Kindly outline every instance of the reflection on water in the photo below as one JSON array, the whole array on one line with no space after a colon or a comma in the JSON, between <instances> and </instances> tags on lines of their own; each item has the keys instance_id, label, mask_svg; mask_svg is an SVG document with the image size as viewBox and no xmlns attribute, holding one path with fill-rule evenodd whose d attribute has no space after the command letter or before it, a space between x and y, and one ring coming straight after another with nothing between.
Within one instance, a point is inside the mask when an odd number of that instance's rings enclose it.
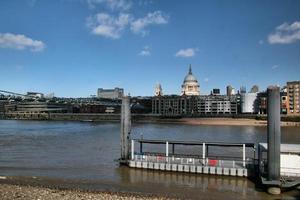
<instances>
[{"instance_id":1,"label":"reflection on water","mask_svg":"<svg viewBox=\"0 0 300 200\"><path fill-rule=\"evenodd\" d=\"M207 192L212 190L237 192L242 194L251 193L255 192L253 188L247 188L248 180L244 178L231 177L223 176L214 176L204 175L198 176L187 174L182 173L178 173L158 172L153 170L131 169L125 172L129 176L124 181L129 182L133 184L146 184L150 183L155 184L161 184L167 187L175 187L181 186L189 188L193 188L197 187L199 189L203 192Z\"/></svg>"},{"instance_id":2,"label":"reflection on water","mask_svg":"<svg viewBox=\"0 0 300 200\"><path fill-rule=\"evenodd\" d=\"M116 161L120 156L119 123L93 123L38 121L0 121L0 175L23 176L41 176L53 178L62 178L66 179L104 182L121 191L142 192L162 194L171 194L193 198L197 197L200 192L211 194L212 190L216 198L223 198L223 192L233 195L249 197L257 199L265 198L264 193L257 192L252 182L244 178L211 176L151 171L132 169L125 167L120 167ZM236 126L202 126L167 124L134 124L132 132L133 138L139 138L141 134L148 139L185 140L193 140L211 142L249 142L253 143L266 142L266 127ZM282 132L282 142L287 143L300 143L300 127L283 127ZM201 153L197 147L190 148L176 147L176 151L183 153ZM241 154L241 150L229 150L211 149L210 153L218 153L222 151L228 154ZM164 152L164 146L157 146L154 150Z\"/></svg>"}]
</instances>

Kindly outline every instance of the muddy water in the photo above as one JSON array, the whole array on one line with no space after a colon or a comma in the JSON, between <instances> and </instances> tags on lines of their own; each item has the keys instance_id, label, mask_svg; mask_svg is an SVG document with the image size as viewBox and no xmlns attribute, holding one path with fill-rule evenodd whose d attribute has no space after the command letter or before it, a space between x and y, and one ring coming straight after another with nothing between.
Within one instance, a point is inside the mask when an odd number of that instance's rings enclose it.
<instances>
[{"instance_id":1,"label":"muddy water","mask_svg":"<svg viewBox=\"0 0 300 200\"><path fill-rule=\"evenodd\" d=\"M254 183L245 178L225 177L160 172L134 169L119 166L115 160L119 158L119 132L120 128L118 123L96 123L74 122L30 121L10 121L0 120L0 176L12 176L39 177L76 182L78 187L83 187L98 190L105 190L169 195L177 197L197 199L201 196L216 199L233 198L274 199L255 187ZM266 127L238 126L203 126L164 124L150 124L134 124L132 132L133 138L139 138L156 139L179 140L194 140L212 142L251 142L255 143L266 142ZM300 143L300 127L283 127L282 132L282 143ZM213 149L209 152L213 154L223 153L240 155L241 150ZM281 198L295 199L300 197L298 191L293 191L284 194ZM190 153L197 154L197 147L192 148L177 148L178 153ZM146 146L145 150L155 149L157 151L165 151L163 146Z\"/></svg>"}]
</instances>

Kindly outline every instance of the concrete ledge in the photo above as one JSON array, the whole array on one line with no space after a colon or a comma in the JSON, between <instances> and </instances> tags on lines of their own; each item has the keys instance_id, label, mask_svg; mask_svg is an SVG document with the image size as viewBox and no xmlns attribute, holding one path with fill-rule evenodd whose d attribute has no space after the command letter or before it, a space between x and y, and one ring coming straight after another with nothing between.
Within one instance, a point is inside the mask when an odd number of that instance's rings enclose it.
<instances>
[{"instance_id":1,"label":"concrete ledge","mask_svg":"<svg viewBox=\"0 0 300 200\"><path fill-rule=\"evenodd\" d=\"M154 169L154 163L150 162L148 164L148 168L150 169Z\"/></svg>"},{"instance_id":2,"label":"concrete ledge","mask_svg":"<svg viewBox=\"0 0 300 200\"><path fill-rule=\"evenodd\" d=\"M136 162L131 160L130 162L129 160L129 167L136 167Z\"/></svg>"},{"instance_id":3,"label":"concrete ledge","mask_svg":"<svg viewBox=\"0 0 300 200\"><path fill-rule=\"evenodd\" d=\"M143 168L147 169L148 167L148 162L142 162L142 168Z\"/></svg>"},{"instance_id":4,"label":"concrete ledge","mask_svg":"<svg viewBox=\"0 0 300 200\"><path fill-rule=\"evenodd\" d=\"M223 168L221 167L217 167L216 169L216 173L219 175L223 175Z\"/></svg>"},{"instance_id":5,"label":"concrete ledge","mask_svg":"<svg viewBox=\"0 0 300 200\"><path fill-rule=\"evenodd\" d=\"M136 161L136 167L138 168L142 168L142 163L140 161Z\"/></svg>"},{"instance_id":6,"label":"concrete ledge","mask_svg":"<svg viewBox=\"0 0 300 200\"><path fill-rule=\"evenodd\" d=\"M165 163L160 163L159 168L161 170L165 170Z\"/></svg>"},{"instance_id":7,"label":"concrete ledge","mask_svg":"<svg viewBox=\"0 0 300 200\"><path fill-rule=\"evenodd\" d=\"M240 168L238 168L237 171L237 176L244 176L244 169Z\"/></svg>"},{"instance_id":8,"label":"concrete ledge","mask_svg":"<svg viewBox=\"0 0 300 200\"><path fill-rule=\"evenodd\" d=\"M165 167L167 171L171 171L171 164L166 164Z\"/></svg>"},{"instance_id":9,"label":"concrete ledge","mask_svg":"<svg viewBox=\"0 0 300 200\"><path fill-rule=\"evenodd\" d=\"M184 172L190 172L190 166L188 165L184 165Z\"/></svg>"},{"instance_id":10,"label":"concrete ledge","mask_svg":"<svg viewBox=\"0 0 300 200\"><path fill-rule=\"evenodd\" d=\"M229 168L223 168L223 175L230 175Z\"/></svg>"},{"instance_id":11,"label":"concrete ledge","mask_svg":"<svg viewBox=\"0 0 300 200\"><path fill-rule=\"evenodd\" d=\"M175 164L159 162L151 162L141 161L129 160L128 163L129 167L160 170L175 171L191 173L200 173L218 175L228 175L233 176L248 177L249 175L249 170L246 168L227 168L211 166L207 166L182 164Z\"/></svg>"},{"instance_id":12,"label":"concrete ledge","mask_svg":"<svg viewBox=\"0 0 300 200\"><path fill-rule=\"evenodd\" d=\"M177 164L172 164L172 171L177 171Z\"/></svg>"},{"instance_id":13,"label":"concrete ledge","mask_svg":"<svg viewBox=\"0 0 300 200\"><path fill-rule=\"evenodd\" d=\"M230 168L230 175L232 176L236 176L236 172L237 174L236 170L237 172L236 168Z\"/></svg>"},{"instance_id":14,"label":"concrete ledge","mask_svg":"<svg viewBox=\"0 0 300 200\"><path fill-rule=\"evenodd\" d=\"M196 173L196 166L195 165L191 165L190 168L190 172L192 173Z\"/></svg>"},{"instance_id":15,"label":"concrete ledge","mask_svg":"<svg viewBox=\"0 0 300 200\"><path fill-rule=\"evenodd\" d=\"M210 173L209 172L209 167L207 166L206 165L203 169L203 173L206 174Z\"/></svg>"},{"instance_id":16,"label":"concrete ledge","mask_svg":"<svg viewBox=\"0 0 300 200\"><path fill-rule=\"evenodd\" d=\"M203 168L202 166L197 166L196 170L197 168L197 173L202 173L203 171L202 172Z\"/></svg>"},{"instance_id":17,"label":"concrete ledge","mask_svg":"<svg viewBox=\"0 0 300 200\"><path fill-rule=\"evenodd\" d=\"M210 167L209 172L211 174L216 174L216 167Z\"/></svg>"},{"instance_id":18,"label":"concrete ledge","mask_svg":"<svg viewBox=\"0 0 300 200\"><path fill-rule=\"evenodd\" d=\"M183 172L183 165L179 164L178 165L178 171Z\"/></svg>"}]
</instances>

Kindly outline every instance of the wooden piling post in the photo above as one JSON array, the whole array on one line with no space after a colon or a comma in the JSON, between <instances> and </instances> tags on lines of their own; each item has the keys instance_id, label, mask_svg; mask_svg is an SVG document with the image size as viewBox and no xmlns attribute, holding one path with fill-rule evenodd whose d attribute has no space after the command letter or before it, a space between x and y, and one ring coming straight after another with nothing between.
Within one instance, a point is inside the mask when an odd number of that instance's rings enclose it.
<instances>
[{"instance_id":1,"label":"wooden piling post","mask_svg":"<svg viewBox=\"0 0 300 200\"><path fill-rule=\"evenodd\" d=\"M130 98L129 96L125 96L122 98L121 115L121 160L123 161L127 161L129 158L129 142L130 138L129 138L131 130L131 119L130 102Z\"/></svg>"}]
</instances>

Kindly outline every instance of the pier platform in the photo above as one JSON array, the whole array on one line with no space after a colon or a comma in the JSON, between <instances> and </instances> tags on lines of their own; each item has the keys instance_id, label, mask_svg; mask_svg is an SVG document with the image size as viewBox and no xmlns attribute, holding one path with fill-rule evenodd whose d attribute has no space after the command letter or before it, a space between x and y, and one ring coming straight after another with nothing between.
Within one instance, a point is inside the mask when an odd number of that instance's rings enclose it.
<instances>
[{"instance_id":1,"label":"pier platform","mask_svg":"<svg viewBox=\"0 0 300 200\"><path fill-rule=\"evenodd\" d=\"M131 158L128 162L129 167L155 170L179 172L190 173L221 175L233 176L248 177L254 169L255 161L255 145L252 143L246 143L242 144L236 143L214 143L179 141L151 140L137 139L135 140L131 140ZM208 149L214 146L226 148L234 147L238 147L242 149L242 155L237 158L221 156L215 157L208 155ZM190 146L202 146L202 155L186 155L175 153L175 146L179 145ZM165 153L143 152L143 144L156 144L165 145ZM135 153L135 144L138 143L139 151ZM250 158L245 156L250 154L254 156ZM170 152L168 147L172 147Z\"/></svg>"}]
</instances>

